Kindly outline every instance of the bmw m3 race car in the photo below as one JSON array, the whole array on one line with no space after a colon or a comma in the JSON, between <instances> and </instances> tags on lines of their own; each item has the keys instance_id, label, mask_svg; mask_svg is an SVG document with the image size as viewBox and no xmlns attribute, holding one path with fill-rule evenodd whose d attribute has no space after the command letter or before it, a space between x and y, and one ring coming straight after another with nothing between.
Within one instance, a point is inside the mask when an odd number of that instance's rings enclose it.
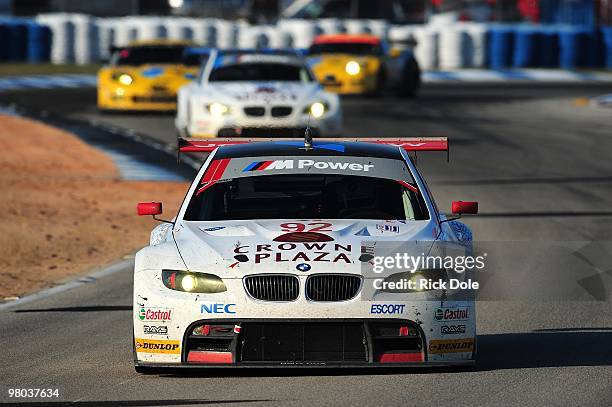
<instances>
[{"instance_id":1,"label":"bmw m3 race car","mask_svg":"<svg viewBox=\"0 0 612 407\"><path fill-rule=\"evenodd\" d=\"M186 52L191 43L184 41L175 41L155 40L157 41L134 42L127 46L115 49L112 53L109 64L101 69L98 74L98 85L97 100L98 108L102 110L176 110L176 95L179 88L194 79L199 66L199 59L187 57Z\"/></svg>"},{"instance_id":2,"label":"bmw m3 race car","mask_svg":"<svg viewBox=\"0 0 612 407\"><path fill-rule=\"evenodd\" d=\"M331 35L321 35L315 38L308 52L308 62L316 76L328 91L344 94L378 94L385 90L390 90L401 96L411 97L416 95L420 86L421 80L420 68L411 50L390 49L387 43L375 36L355 34L335 34Z\"/></svg>"},{"instance_id":3,"label":"bmw m3 race car","mask_svg":"<svg viewBox=\"0 0 612 407\"><path fill-rule=\"evenodd\" d=\"M211 152L191 185L175 219L160 224L152 232L149 245L138 252L135 259L133 307L134 354L136 370L144 373L172 367L342 366L462 366L474 364L476 331L474 299L456 297L452 290L422 287L391 292L391 285L405 271L395 272L383 279L371 266L377 264L376 246L420 245L426 253L433 251L436 243L449 243L468 253L472 235L466 226L440 214L408 151L446 151L447 139L365 139L350 141L327 140L316 142L287 139L255 142L243 139L180 140L179 147L182 152ZM407 277L411 280L447 275L444 269L421 268ZM160 202L139 203L138 215L160 215L163 209ZM453 202L453 213L477 213L476 203Z\"/></svg>"},{"instance_id":4,"label":"bmw m3 race car","mask_svg":"<svg viewBox=\"0 0 612 407\"><path fill-rule=\"evenodd\" d=\"M271 134L287 137L302 136L306 127L310 126L314 134L322 136L339 135L342 129L342 113L338 96L322 89L301 57L294 52L239 50L213 51L203 66L198 81L179 89L177 114L175 123L178 134L184 137L267 137Z\"/></svg>"}]
</instances>

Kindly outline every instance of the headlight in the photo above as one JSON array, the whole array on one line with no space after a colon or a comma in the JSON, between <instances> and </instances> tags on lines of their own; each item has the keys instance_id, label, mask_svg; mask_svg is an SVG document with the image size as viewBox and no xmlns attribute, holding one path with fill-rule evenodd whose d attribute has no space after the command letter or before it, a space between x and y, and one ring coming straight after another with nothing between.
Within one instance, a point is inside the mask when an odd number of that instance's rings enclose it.
<instances>
[{"instance_id":1,"label":"headlight","mask_svg":"<svg viewBox=\"0 0 612 407\"><path fill-rule=\"evenodd\" d=\"M229 107L223 104L215 102L216 103L213 103L208 105L208 109L211 115L216 117L220 117L228 113L229 111Z\"/></svg>"},{"instance_id":2,"label":"headlight","mask_svg":"<svg viewBox=\"0 0 612 407\"><path fill-rule=\"evenodd\" d=\"M226 285L220 277L211 274L197 273L193 273L184 271L168 270L162 270L162 280L164 285L170 289L179 291L199 293L218 293L227 291Z\"/></svg>"},{"instance_id":3,"label":"headlight","mask_svg":"<svg viewBox=\"0 0 612 407\"><path fill-rule=\"evenodd\" d=\"M328 110L328 106L326 103L321 102L317 102L313 103L304 109L304 114L310 114L313 118L318 118L322 117L324 113Z\"/></svg>"},{"instance_id":4,"label":"headlight","mask_svg":"<svg viewBox=\"0 0 612 407\"><path fill-rule=\"evenodd\" d=\"M424 269L413 272L405 272L397 273L387 276L384 280L385 283L395 283L395 288L382 289L383 292L401 293L418 292L430 291L433 289L426 287L429 280L434 282L441 281L439 280L445 281L448 279L448 275L445 269ZM410 281L414 284L415 289L409 289L407 282ZM422 285L419 281L423 281ZM403 288L396 288L398 287L405 287Z\"/></svg>"},{"instance_id":5,"label":"headlight","mask_svg":"<svg viewBox=\"0 0 612 407\"><path fill-rule=\"evenodd\" d=\"M133 82L133 78L131 75L123 73L123 74L118 75L117 79L116 80L123 85L128 86L132 84Z\"/></svg>"},{"instance_id":6,"label":"headlight","mask_svg":"<svg viewBox=\"0 0 612 407\"><path fill-rule=\"evenodd\" d=\"M360 72L361 68L358 62L354 61L350 61L346 63L345 69L346 73L352 76L356 75Z\"/></svg>"}]
</instances>

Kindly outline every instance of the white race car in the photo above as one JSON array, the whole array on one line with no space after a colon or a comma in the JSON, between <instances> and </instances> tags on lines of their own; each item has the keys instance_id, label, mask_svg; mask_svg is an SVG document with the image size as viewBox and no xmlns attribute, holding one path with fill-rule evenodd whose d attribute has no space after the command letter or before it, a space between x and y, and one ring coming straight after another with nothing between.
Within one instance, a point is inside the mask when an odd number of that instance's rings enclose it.
<instances>
[{"instance_id":1,"label":"white race car","mask_svg":"<svg viewBox=\"0 0 612 407\"><path fill-rule=\"evenodd\" d=\"M270 137L271 133L288 137L302 136L306 127L310 126L313 135L328 136L339 135L342 130L342 114L339 96L326 92L317 81L303 59L294 52L273 52L237 50L218 51L213 49L202 68L197 80L181 88L178 93L177 115L175 121L178 134L183 137Z\"/></svg>"},{"instance_id":2,"label":"white race car","mask_svg":"<svg viewBox=\"0 0 612 407\"><path fill-rule=\"evenodd\" d=\"M476 346L475 305L473 297L453 288L431 285L431 281L446 282L453 276L447 266L422 266L410 271L403 269L382 273L376 270L384 253L418 248L416 256L448 256L451 249L466 257L471 252L472 236L467 226L439 213L427 187L407 151L416 150L447 150L446 138L349 141L326 140L317 142L284 139L256 142L237 139L179 141L180 152L211 152L194 180L176 217L154 228L149 245L138 252L135 260L133 310L134 353L136 370L143 373L174 367L343 366L461 366L474 364ZM151 202L138 204L139 215L161 215L161 203ZM453 213L477 213L477 202L453 202ZM465 283L471 275L465 271L456 277Z\"/></svg>"}]
</instances>

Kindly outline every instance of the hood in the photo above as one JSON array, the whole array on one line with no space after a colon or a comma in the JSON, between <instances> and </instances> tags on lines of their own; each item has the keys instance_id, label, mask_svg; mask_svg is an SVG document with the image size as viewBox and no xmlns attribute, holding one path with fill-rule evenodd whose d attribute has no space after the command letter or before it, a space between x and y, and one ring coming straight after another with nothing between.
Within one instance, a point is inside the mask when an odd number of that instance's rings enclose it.
<instances>
[{"instance_id":1,"label":"hood","mask_svg":"<svg viewBox=\"0 0 612 407\"><path fill-rule=\"evenodd\" d=\"M209 83L205 93L229 102L250 103L261 103L265 104L274 103L282 103L293 104L308 100L314 97L319 89L318 83L270 82L233 82L223 83L219 82L215 83Z\"/></svg>"},{"instance_id":2,"label":"hood","mask_svg":"<svg viewBox=\"0 0 612 407\"><path fill-rule=\"evenodd\" d=\"M167 80L177 78L183 78L187 80L193 79L197 73L198 67L189 67L181 65L171 64L173 65L159 64L146 64L148 65L136 66L117 66L109 67L107 71L111 74L116 73L126 73L131 75L140 81L145 80L155 81L162 80Z\"/></svg>"},{"instance_id":3,"label":"hood","mask_svg":"<svg viewBox=\"0 0 612 407\"><path fill-rule=\"evenodd\" d=\"M297 266L304 263L310 266L308 271L300 271L301 274L327 272L342 273L361 273L360 258L369 242L397 242L398 246L411 241L433 241L433 235L429 221L383 221L361 220L262 220L256 221L191 222L182 221L178 223L174 234L178 248L189 270L212 273L227 278L242 278L245 274L260 273L298 273Z\"/></svg>"}]
</instances>

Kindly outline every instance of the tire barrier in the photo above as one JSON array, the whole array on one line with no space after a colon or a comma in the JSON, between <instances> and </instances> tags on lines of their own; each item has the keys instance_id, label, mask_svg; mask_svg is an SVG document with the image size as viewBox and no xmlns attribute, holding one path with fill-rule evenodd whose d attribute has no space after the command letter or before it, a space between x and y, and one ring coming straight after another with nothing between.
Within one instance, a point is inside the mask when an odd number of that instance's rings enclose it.
<instances>
[{"instance_id":1,"label":"tire barrier","mask_svg":"<svg viewBox=\"0 0 612 407\"><path fill-rule=\"evenodd\" d=\"M604 50L602 59L604 63L604 67L609 68L607 69L612 69L612 27L602 27L601 32L602 30L602 39Z\"/></svg>"},{"instance_id":2,"label":"tire barrier","mask_svg":"<svg viewBox=\"0 0 612 407\"><path fill-rule=\"evenodd\" d=\"M538 56L539 44L541 35L538 31L529 27L524 28L516 31L515 38L513 58L513 67L518 68L533 67L538 65Z\"/></svg>"},{"instance_id":3,"label":"tire barrier","mask_svg":"<svg viewBox=\"0 0 612 407\"><path fill-rule=\"evenodd\" d=\"M34 20L7 18L0 20L0 61L17 61L88 64L108 59L111 47L124 46L133 41L150 41L158 39L191 40L206 47L230 48L279 47L307 48L316 35L338 33L369 33L387 39L391 46L402 48L412 47L416 41L415 55L422 69L427 70L443 69L484 68L498 69L531 67L572 69L581 68L612 68L612 27L600 27L573 25L488 24L456 21L456 17L432 18L427 25L391 25L381 20L346 20L330 18L316 20L290 19L280 20L276 25L250 25L244 22L207 18L132 16L113 18L95 18L84 14L54 13L38 15Z\"/></svg>"}]
</instances>

